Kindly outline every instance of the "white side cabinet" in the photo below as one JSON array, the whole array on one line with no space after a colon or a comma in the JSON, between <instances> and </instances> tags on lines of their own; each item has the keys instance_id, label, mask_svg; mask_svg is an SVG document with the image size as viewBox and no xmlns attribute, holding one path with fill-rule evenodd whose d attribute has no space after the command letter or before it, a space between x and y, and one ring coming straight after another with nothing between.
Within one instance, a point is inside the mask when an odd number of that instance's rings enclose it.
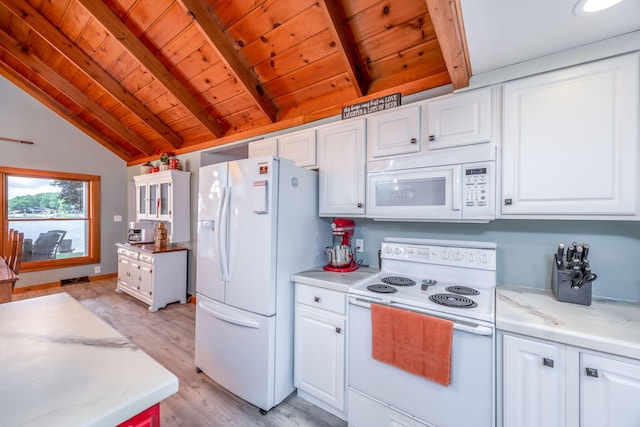
<instances>
[{"instance_id":1,"label":"white side cabinet","mask_svg":"<svg viewBox=\"0 0 640 427\"><path fill-rule=\"evenodd\" d=\"M541 217L565 219L572 215L577 218L630 219L638 213L638 54L631 54L530 77L507 83L503 86L504 102L504 129L502 145L502 215L506 217Z\"/></svg>"},{"instance_id":2,"label":"white side cabinet","mask_svg":"<svg viewBox=\"0 0 640 427\"><path fill-rule=\"evenodd\" d=\"M344 293L307 285L296 283L295 288L296 293L294 347L294 384L298 389L298 394L302 397L343 419L346 420L346 388L345 369L346 297Z\"/></svg>"},{"instance_id":3,"label":"white side cabinet","mask_svg":"<svg viewBox=\"0 0 640 427\"><path fill-rule=\"evenodd\" d=\"M172 243L179 242L188 242L190 238L190 172L174 170L167 170L154 173L139 175L134 177L136 192L136 215L137 221L145 220L150 221L161 221L169 223L169 238Z\"/></svg>"},{"instance_id":4,"label":"white side cabinet","mask_svg":"<svg viewBox=\"0 0 640 427\"><path fill-rule=\"evenodd\" d=\"M409 107L384 112L373 115L367 120L368 133L367 144L367 152L370 160L375 160L379 158L392 155L407 154L419 152L421 147L420 120L420 105L414 105Z\"/></svg>"},{"instance_id":5,"label":"white side cabinet","mask_svg":"<svg viewBox=\"0 0 640 427\"><path fill-rule=\"evenodd\" d=\"M118 262L118 276L116 292L125 292L149 305L149 311L154 312L170 303L175 302L185 303L187 288L187 249L152 252L134 246L118 244L117 248Z\"/></svg>"},{"instance_id":6,"label":"white side cabinet","mask_svg":"<svg viewBox=\"0 0 640 427\"><path fill-rule=\"evenodd\" d=\"M492 140L492 91L490 87L477 90L444 96L433 100L428 100L424 103L423 112L423 133L426 137L428 149L433 150L488 142Z\"/></svg>"},{"instance_id":7,"label":"white side cabinet","mask_svg":"<svg viewBox=\"0 0 640 427\"><path fill-rule=\"evenodd\" d=\"M318 128L318 149L320 216L338 216L345 215L353 217L365 217L366 147L366 119L357 119L324 126Z\"/></svg>"},{"instance_id":8,"label":"white side cabinet","mask_svg":"<svg viewBox=\"0 0 640 427\"><path fill-rule=\"evenodd\" d=\"M502 347L502 382L501 386L502 426L507 427L560 426L573 427L599 427L603 426L636 427L640 424L640 373L640 361L582 349L558 343L505 333L501 333Z\"/></svg>"}]
</instances>

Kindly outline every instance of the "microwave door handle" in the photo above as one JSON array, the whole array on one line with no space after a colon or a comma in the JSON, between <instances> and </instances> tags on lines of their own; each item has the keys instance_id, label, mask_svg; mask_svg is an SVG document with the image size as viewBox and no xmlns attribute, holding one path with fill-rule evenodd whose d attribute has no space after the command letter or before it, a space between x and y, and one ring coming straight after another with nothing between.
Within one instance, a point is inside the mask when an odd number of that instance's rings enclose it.
<instances>
[{"instance_id":1,"label":"microwave door handle","mask_svg":"<svg viewBox=\"0 0 640 427\"><path fill-rule=\"evenodd\" d=\"M454 170L452 181L452 211L459 211L461 208L461 180L459 171Z\"/></svg>"}]
</instances>

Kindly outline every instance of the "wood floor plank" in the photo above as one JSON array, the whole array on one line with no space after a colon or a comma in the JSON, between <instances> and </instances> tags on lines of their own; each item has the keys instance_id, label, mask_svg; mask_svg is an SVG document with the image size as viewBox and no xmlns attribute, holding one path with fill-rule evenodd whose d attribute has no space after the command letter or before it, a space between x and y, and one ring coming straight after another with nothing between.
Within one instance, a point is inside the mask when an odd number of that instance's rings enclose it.
<instances>
[{"instance_id":1,"label":"wood floor plank","mask_svg":"<svg viewBox=\"0 0 640 427\"><path fill-rule=\"evenodd\" d=\"M345 427L347 423L297 396L295 392L267 414L261 416L259 409L229 392L203 373L197 373L194 362L195 340L195 304L173 304L154 313L148 312L147 305L126 294L115 293L116 279L112 278L48 289L14 294L13 301L62 292L66 292L78 300L87 308L177 376L179 380L179 391L161 403L161 426L166 427L255 427Z\"/></svg>"}]
</instances>

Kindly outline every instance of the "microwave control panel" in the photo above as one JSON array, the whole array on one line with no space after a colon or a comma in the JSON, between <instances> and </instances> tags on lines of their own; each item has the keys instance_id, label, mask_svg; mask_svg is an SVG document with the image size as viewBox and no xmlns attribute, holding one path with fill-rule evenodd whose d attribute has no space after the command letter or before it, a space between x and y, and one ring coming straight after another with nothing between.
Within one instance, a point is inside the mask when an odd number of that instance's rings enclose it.
<instances>
[{"instance_id":1,"label":"microwave control panel","mask_svg":"<svg viewBox=\"0 0 640 427\"><path fill-rule=\"evenodd\" d=\"M466 217L494 217L495 213L494 208L494 172L493 163L474 163L463 165L463 204Z\"/></svg>"}]
</instances>

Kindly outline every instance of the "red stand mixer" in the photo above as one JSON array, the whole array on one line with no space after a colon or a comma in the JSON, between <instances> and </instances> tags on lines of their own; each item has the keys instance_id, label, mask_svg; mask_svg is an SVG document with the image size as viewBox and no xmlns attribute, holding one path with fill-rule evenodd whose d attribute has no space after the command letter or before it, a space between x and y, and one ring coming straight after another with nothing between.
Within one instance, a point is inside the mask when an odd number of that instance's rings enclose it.
<instances>
[{"instance_id":1,"label":"red stand mixer","mask_svg":"<svg viewBox=\"0 0 640 427\"><path fill-rule=\"evenodd\" d=\"M351 238L354 232L355 224L353 220L339 218L335 218L331 225L333 236L341 238L339 244L327 247L325 253L327 258L328 264L323 267L324 270L338 272L351 272L357 270L360 266L356 262L351 243Z\"/></svg>"}]
</instances>

